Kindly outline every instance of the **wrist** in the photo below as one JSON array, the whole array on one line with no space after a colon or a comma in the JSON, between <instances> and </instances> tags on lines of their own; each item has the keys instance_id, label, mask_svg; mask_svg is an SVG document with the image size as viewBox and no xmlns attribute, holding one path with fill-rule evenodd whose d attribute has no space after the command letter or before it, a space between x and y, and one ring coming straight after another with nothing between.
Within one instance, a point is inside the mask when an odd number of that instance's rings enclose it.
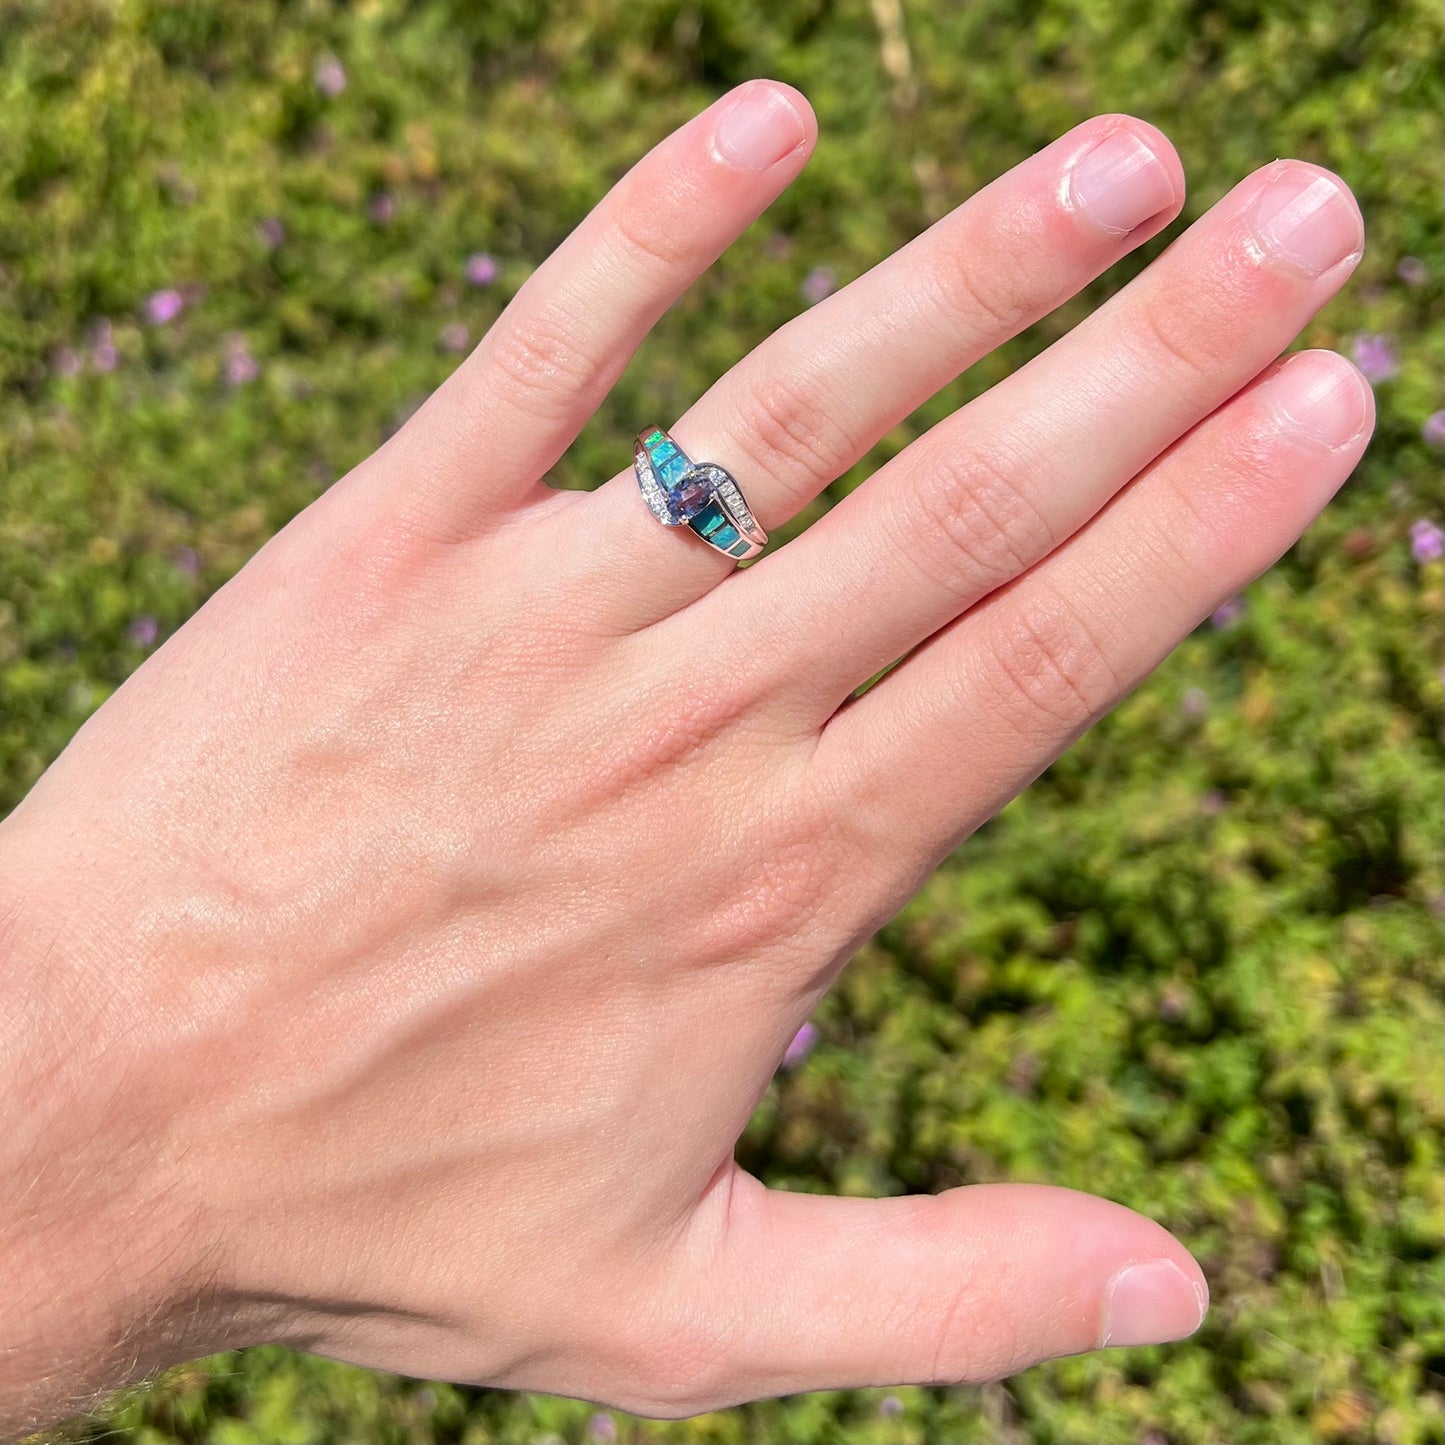
<instances>
[{"instance_id":1,"label":"wrist","mask_svg":"<svg viewBox=\"0 0 1445 1445\"><path fill-rule=\"evenodd\" d=\"M124 958L89 959L80 942L106 933L75 899L61 909L54 883L36 875L37 849L21 844L14 817L0 831L0 1174L0 1260L8 1295L0 1317L0 1437L39 1427L85 1407L114 1387L221 1343L208 1288L206 1226L180 1186L177 1141L166 1126L162 1090L152 1065L155 1035L129 1013L116 980L124 970Z\"/></svg>"}]
</instances>

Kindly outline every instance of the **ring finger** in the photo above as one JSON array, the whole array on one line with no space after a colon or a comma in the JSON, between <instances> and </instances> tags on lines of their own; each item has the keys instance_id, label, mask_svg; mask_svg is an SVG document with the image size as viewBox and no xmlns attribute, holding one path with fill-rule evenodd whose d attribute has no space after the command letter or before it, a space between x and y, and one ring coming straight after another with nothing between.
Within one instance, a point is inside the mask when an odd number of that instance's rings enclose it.
<instances>
[{"instance_id":1,"label":"ring finger","mask_svg":"<svg viewBox=\"0 0 1445 1445\"><path fill-rule=\"evenodd\" d=\"M726 374L670 430L694 461L715 461L735 472L764 528L789 518L866 453L882 435L974 362L1051 310L1171 220L1183 202L1183 172L1169 142L1152 127L1130 117L1106 116L1085 123L1009 172L857 281L776 332ZM593 591L610 589L623 627L638 627L667 615L714 587L733 564L712 551L657 525L641 501L630 468L587 500L588 537L603 540L584 562ZM629 558L629 567L615 568L618 555Z\"/></svg>"}]
</instances>

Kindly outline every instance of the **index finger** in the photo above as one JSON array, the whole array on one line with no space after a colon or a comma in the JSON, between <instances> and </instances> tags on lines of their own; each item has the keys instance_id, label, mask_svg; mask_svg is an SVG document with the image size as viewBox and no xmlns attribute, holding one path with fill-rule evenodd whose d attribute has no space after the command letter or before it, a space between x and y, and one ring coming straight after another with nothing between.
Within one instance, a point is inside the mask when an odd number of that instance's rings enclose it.
<instances>
[{"instance_id":1,"label":"index finger","mask_svg":"<svg viewBox=\"0 0 1445 1445\"><path fill-rule=\"evenodd\" d=\"M541 492L540 480L573 441L657 320L801 171L816 141L816 123L809 104L797 90L777 82L759 79L742 85L672 134L639 161L529 279L479 345L384 450L403 453L403 465L383 471L398 503L413 513L423 534L456 540L473 535L490 516Z\"/></svg>"}]
</instances>

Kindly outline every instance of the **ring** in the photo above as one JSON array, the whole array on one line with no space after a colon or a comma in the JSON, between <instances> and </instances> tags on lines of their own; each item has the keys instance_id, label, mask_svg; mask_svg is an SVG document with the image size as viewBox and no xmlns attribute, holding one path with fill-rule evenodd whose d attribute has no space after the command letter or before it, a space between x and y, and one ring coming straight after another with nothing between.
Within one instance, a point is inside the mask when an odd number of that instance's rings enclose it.
<instances>
[{"instance_id":1,"label":"ring","mask_svg":"<svg viewBox=\"0 0 1445 1445\"><path fill-rule=\"evenodd\" d=\"M640 488L651 513L666 526L686 525L712 548L736 560L747 560L762 552L768 537L756 522L734 477L724 468L712 463L693 463L664 429L652 428L640 433L635 444L634 466Z\"/></svg>"}]
</instances>

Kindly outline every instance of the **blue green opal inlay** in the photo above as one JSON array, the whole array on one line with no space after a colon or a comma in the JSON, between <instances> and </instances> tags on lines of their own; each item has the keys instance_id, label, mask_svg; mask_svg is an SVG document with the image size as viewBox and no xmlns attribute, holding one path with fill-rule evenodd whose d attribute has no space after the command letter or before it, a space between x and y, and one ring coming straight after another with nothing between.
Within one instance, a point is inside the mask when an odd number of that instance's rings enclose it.
<instances>
[{"instance_id":1,"label":"blue green opal inlay","mask_svg":"<svg viewBox=\"0 0 1445 1445\"><path fill-rule=\"evenodd\" d=\"M711 544L729 555L741 558L751 550L751 543L730 520L714 493L714 478L709 477L707 468L696 468L675 443L657 428L641 438L651 470L661 490L668 517L673 524L686 523Z\"/></svg>"},{"instance_id":2,"label":"blue green opal inlay","mask_svg":"<svg viewBox=\"0 0 1445 1445\"><path fill-rule=\"evenodd\" d=\"M662 483L671 490L679 480L686 476L690 469L688 462L684 457L676 454L667 459L655 462L654 469Z\"/></svg>"},{"instance_id":3,"label":"blue green opal inlay","mask_svg":"<svg viewBox=\"0 0 1445 1445\"><path fill-rule=\"evenodd\" d=\"M694 530L706 539L711 539L718 530L726 525L726 518L720 507L713 498L709 497L705 503L690 520Z\"/></svg>"}]
</instances>

